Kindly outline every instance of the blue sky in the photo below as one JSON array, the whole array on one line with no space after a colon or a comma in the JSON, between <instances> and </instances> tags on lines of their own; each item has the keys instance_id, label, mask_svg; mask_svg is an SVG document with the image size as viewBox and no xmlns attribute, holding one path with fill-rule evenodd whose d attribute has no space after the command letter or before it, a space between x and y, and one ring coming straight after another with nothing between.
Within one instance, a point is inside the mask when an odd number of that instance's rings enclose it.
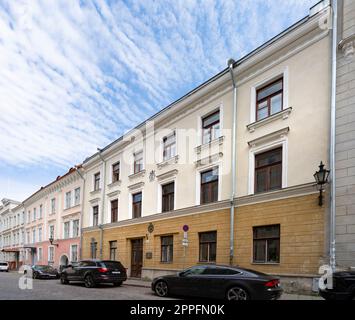
<instances>
[{"instance_id":1,"label":"blue sky","mask_svg":"<svg viewBox=\"0 0 355 320\"><path fill-rule=\"evenodd\" d=\"M0 0L0 199L5 197L22 200L95 152L97 147L103 147L125 132L223 69L228 58L238 59L308 14L308 10L318 0L230 0L118 1L30 0L26 1Z\"/></svg>"}]
</instances>

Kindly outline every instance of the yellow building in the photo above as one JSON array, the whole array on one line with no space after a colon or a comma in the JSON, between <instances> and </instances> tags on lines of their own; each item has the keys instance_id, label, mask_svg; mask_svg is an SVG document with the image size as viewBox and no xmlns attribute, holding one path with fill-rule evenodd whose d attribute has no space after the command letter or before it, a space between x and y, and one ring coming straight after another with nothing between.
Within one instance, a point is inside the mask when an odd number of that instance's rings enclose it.
<instances>
[{"instance_id":1,"label":"yellow building","mask_svg":"<svg viewBox=\"0 0 355 320\"><path fill-rule=\"evenodd\" d=\"M328 225L327 198L323 206L318 206L318 193L313 176L320 162L328 163L330 60L330 35L326 24L320 22L329 20L329 6L318 11L318 6L311 9L309 16L299 22L227 68L83 162L85 177L83 212L82 258L119 259L128 269L129 276L148 278L177 271L199 263L233 264L279 275L296 286L309 289L320 265L328 260L326 232Z\"/></svg>"}]
</instances>

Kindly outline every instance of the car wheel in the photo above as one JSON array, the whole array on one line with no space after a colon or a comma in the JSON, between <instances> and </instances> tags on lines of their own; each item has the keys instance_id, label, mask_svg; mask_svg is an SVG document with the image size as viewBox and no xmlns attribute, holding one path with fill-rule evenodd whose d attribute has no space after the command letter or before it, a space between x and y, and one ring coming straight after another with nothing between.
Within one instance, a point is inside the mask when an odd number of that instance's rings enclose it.
<instances>
[{"instance_id":1,"label":"car wheel","mask_svg":"<svg viewBox=\"0 0 355 320\"><path fill-rule=\"evenodd\" d=\"M64 285L69 284L69 282L67 278L63 273L60 278L61 285L62 284Z\"/></svg>"},{"instance_id":2,"label":"car wheel","mask_svg":"<svg viewBox=\"0 0 355 320\"><path fill-rule=\"evenodd\" d=\"M87 288L91 288L95 287L95 283L93 278L92 275L88 274L90 275L85 276L84 281L84 283Z\"/></svg>"},{"instance_id":3,"label":"car wheel","mask_svg":"<svg viewBox=\"0 0 355 320\"><path fill-rule=\"evenodd\" d=\"M227 300L231 301L238 300L249 300L249 296L246 290L243 288L236 286L229 288L226 295Z\"/></svg>"},{"instance_id":4,"label":"car wheel","mask_svg":"<svg viewBox=\"0 0 355 320\"><path fill-rule=\"evenodd\" d=\"M114 282L113 285L114 287L118 287L122 285L122 281L117 281L119 282Z\"/></svg>"},{"instance_id":5,"label":"car wheel","mask_svg":"<svg viewBox=\"0 0 355 320\"><path fill-rule=\"evenodd\" d=\"M155 286L155 293L160 297L164 297L168 296L168 286L166 282L164 281L158 281Z\"/></svg>"}]
</instances>

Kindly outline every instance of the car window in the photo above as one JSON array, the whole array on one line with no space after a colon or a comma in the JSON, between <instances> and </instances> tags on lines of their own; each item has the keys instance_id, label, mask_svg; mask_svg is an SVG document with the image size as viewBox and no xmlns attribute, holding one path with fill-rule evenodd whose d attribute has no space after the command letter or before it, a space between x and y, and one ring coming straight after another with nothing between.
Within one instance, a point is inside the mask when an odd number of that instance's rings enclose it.
<instances>
[{"instance_id":1,"label":"car window","mask_svg":"<svg viewBox=\"0 0 355 320\"><path fill-rule=\"evenodd\" d=\"M0 263L0 266L7 266L7 263Z\"/></svg>"},{"instance_id":2,"label":"car window","mask_svg":"<svg viewBox=\"0 0 355 320\"><path fill-rule=\"evenodd\" d=\"M224 268L212 266L210 267L206 267L202 273L204 275L233 275L240 274L241 272L237 270L230 268Z\"/></svg>"},{"instance_id":3,"label":"car window","mask_svg":"<svg viewBox=\"0 0 355 320\"><path fill-rule=\"evenodd\" d=\"M103 261L102 263L101 261L101 266L104 267L108 268L109 269L122 269L124 268L122 264L120 262L116 261Z\"/></svg>"},{"instance_id":4,"label":"car window","mask_svg":"<svg viewBox=\"0 0 355 320\"><path fill-rule=\"evenodd\" d=\"M206 268L207 267L194 267L185 271L184 274L185 276L192 275L198 275L203 274Z\"/></svg>"}]
</instances>

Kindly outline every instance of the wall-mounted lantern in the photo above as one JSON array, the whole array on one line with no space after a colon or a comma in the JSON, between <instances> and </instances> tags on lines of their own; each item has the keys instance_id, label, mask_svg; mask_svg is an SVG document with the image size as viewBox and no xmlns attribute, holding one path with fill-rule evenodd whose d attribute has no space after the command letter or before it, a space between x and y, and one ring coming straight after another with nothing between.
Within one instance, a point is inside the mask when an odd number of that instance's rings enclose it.
<instances>
[{"instance_id":1,"label":"wall-mounted lantern","mask_svg":"<svg viewBox=\"0 0 355 320\"><path fill-rule=\"evenodd\" d=\"M331 170L328 170L324 169L324 165L321 160L321 162L319 166L319 170L314 173L314 177L316 181L317 185L318 188L320 192L319 197L319 206L322 206L323 204L323 196L324 184L328 183L328 179L330 171Z\"/></svg>"}]
</instances>

